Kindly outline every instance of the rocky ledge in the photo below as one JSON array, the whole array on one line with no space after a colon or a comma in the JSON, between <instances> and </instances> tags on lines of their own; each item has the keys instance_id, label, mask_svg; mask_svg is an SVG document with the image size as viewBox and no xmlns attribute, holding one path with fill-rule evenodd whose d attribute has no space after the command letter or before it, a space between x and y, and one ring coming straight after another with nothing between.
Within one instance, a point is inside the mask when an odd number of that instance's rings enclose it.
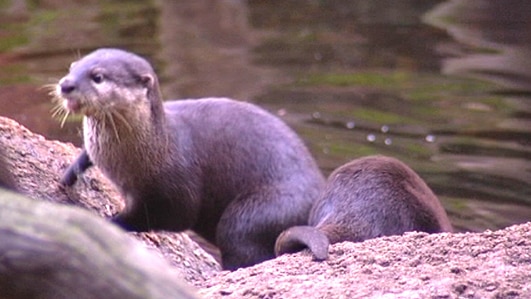
<instances>
[{"instance_id":1,"label":"rocky ledge","mask_svg":"<svg viewBox=\"0 0 531 299\"><path fill-rule=\"evenodd\" d=\"M358 243L342 243L331 246L329 259L323 262L314 262L308 252L287 255L247 268L232 272L222 271L213 258L204 251L184 233L149 233L131 234L163 257L180 273L183 280L196 287L198 294L204 298L444 298L531 298L531 222L492 232L444 234L409 233L403 236L385 237ZM97 215L107 217L113 214L123 206L119 195L97 169L90 170L71 190L59 190L57 183L60 175L80 150L69 144L47 140L43 137L33 133L12 120L0 117L0 143L13 167L13 171L22 191L34 199L49 201L61 204L79 206L92 211Z\"/></svg>"}]
</instances>

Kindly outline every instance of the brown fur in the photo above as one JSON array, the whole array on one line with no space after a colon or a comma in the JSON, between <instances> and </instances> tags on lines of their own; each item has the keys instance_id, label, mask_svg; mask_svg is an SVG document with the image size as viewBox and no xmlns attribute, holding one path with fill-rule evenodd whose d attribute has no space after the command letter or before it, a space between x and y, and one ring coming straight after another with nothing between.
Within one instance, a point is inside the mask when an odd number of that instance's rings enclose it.
<instances>
[{"instance_id":1,"label":"brown fur","mask_svg":"<svg viewBox=\"0 0 531 299\"><path fill-rule=\"evenodd\" d=\"M324 180L312 157L298 136L279 119L254 105L227 99L209 99L170 101L163 104L156 75L147 61L137 55L116 49L99 49L72 65L69 74L58 83L57 96L68 110L84 114L84 151L68 170L62 180L65 186L73 184L77 176L94 163L116 185L126 199L126 208L112 220L124 228L137 231L160 229L179 231L191 229L220 248L224 269L233 269L251 265L274 257L274 242L279 233L288 227L306 224L311 206L320 193Z\"/></svg>"},{"instance_id":2,"label":"brown fur","mask_svg":"<svg viewBox=\"0 0 531 299\"><path fill-rule=\"evenodd\" d=\"M314 253L316 259L323 259L327 257L328 244L345 241L357 242L382 236L399 235L409 231L421 231L430 233L451 232L452 228L444 209L435 195L421 178L408 166L396 159L383 156L371 156L352 161L340 167L330 175L322 197L315 203L310 214L309 223L310 227L303 230L299 227L291 228L281 234L276 243L276 255L288 252L293 252L308 246Z\"/></svg>"}]
</instances>

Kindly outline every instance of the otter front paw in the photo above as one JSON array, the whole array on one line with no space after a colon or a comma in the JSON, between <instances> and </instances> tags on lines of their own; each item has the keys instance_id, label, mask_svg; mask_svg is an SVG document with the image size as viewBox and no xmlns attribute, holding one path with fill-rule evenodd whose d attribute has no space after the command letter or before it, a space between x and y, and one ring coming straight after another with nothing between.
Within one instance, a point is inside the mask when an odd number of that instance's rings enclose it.
<instances>
[{"instance_id":1,"label":"otter front paw","mask_svg":"<svg viewBox=\"0 0 531 299\"><path fill-rule=\"evenodd\" d=\"M90 159L86 150L83 150L76 160L69 166L63 175L59 182L61 187L70 187L75 184L77 180L79 175L80 175L87 169L93 165L92 161Z\"/></svg>"},{"instance_id":2,"label":"otter front paw","mask_svg":"<svg viewBox=\"0 0 531 299\"><path fill-rule=\"evenodd\" d=\"M77 180L77 174L69 168L63 175L61 179L59 181L60 186L64 188L65 187L70 187L74 185Z\"/></svg>"}]
</instances>

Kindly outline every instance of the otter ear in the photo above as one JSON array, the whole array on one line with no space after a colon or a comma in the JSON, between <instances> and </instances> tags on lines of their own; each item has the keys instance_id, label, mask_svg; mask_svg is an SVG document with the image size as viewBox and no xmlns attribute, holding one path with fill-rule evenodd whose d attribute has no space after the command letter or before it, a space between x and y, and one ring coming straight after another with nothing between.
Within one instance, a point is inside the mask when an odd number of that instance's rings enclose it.
<instances>
[{"instance_id":1,"label":"otter ear","mask_svg":"<svg viewBox=\"0 0 531 299\"><path fill-rule=\"evenodd\" d=\"M154 86L155 82L155 78L150 74L145 74L140 76L140 81L142 85L146 88L150 88Z\"/></svg>"}]
</instances>

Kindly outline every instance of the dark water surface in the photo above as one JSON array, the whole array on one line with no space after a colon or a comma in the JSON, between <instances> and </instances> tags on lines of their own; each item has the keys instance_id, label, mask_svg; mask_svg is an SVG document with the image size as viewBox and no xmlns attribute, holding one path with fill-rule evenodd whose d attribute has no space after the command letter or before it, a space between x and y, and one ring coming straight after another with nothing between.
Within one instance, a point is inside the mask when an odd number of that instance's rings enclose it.
<instances>
[{"instance_id":1,"label":"dark water surface","mask_svg":"<svg viewBox=\"0 0 531 299\"><path fill-rule=\"evenodd\" d=\"M145 56L151 60L158 71L166 98L191 98L209 96L225 96L254 102L281 116L305 139L325 173L354 158L377 153L397 157L412 166L428 183L440 197L457 229L477 231L502 227L531 220L531 52L531 4L517 0L433 1L428 0L374 1L267 1L209 0L187 1L73 1L66 4L56 0L28 1L0 0L0 115L13 118L46 137L80 144L79 119L72 119L63 128L50 116L51 100L39 86L55 82L66 73L70 62L96 48L106 46L121 47Z\"/></svg>"}]
</instances>

